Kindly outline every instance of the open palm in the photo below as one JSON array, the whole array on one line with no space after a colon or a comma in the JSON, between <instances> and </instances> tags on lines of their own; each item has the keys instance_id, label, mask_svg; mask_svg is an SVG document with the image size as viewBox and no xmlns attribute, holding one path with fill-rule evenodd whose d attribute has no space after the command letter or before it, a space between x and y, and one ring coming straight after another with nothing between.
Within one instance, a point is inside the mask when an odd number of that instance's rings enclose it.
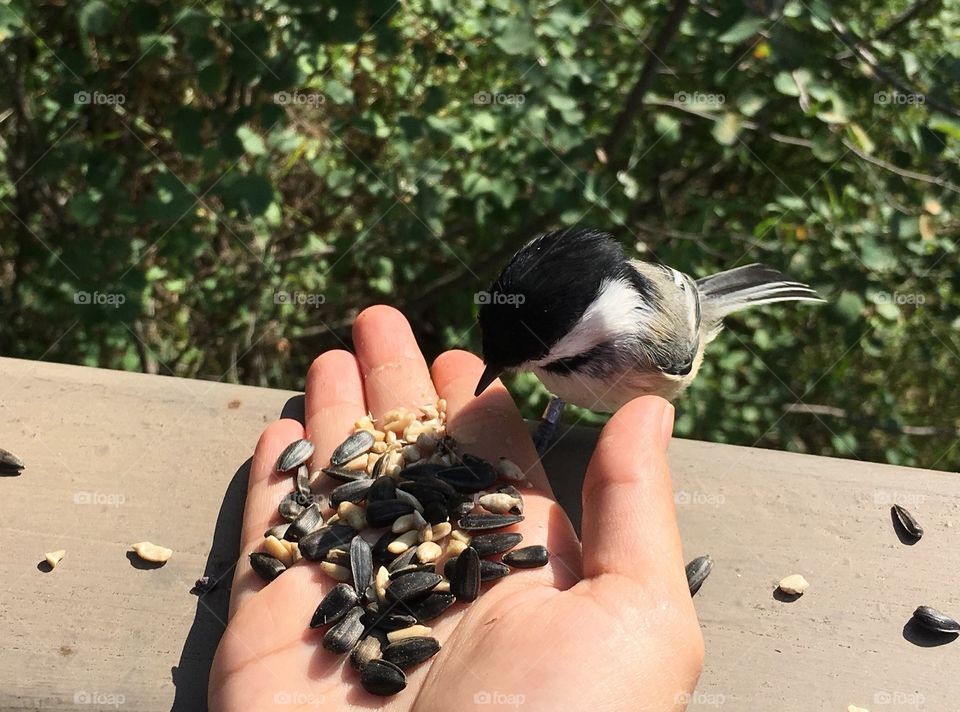
<instances>
[{"instance_id":1,"label":"open palm","mask_svg":"<svg viewBox=\"0 0 960 712\"><path fill-rule=\"evenodd\" d=\"M643 397L625 406L605 427L587 473L583 496L582 548L566 515L556 502L521 418L505 388L498 382L477 399L472 394L483 365L474 355L459 351L444 352L429 370L403 315L383 305L364 310L354 325L355 354L333 350L318 357L308 373L306 387L306 428L293 419L274 422L263 432L253 458L228 623L211 670L209 699L211 710L323 709L458 710L522 705L522 710L683 710L702 667L703 642L686 583L665 452L672 426L672 407L656 397ZM307 628L319 600L335 584L309 561L300 562L268 585L250 569L247 554L258 549L265 530L280 521L276 505L291 489L290 478L274 473L277 456L290 441L307 436L316 446L312 470L326 464L332 451L352 430L354 422L369 411L375 417L396 406L413 408L440 398L448 401L448 429L464 451L492 460L505 455L526 470L531 488L524 490L526 519L515 527L527 544L545 544L552 555L548 567L518 572L483 587L476 603L455 605L430 624L443 649L433 658L407 672L407 688L391 699L367 694L345 655L335 655L321 647L322 631ZM335 483L317 482L325 490Z\"/></svg>"}]
</instances>

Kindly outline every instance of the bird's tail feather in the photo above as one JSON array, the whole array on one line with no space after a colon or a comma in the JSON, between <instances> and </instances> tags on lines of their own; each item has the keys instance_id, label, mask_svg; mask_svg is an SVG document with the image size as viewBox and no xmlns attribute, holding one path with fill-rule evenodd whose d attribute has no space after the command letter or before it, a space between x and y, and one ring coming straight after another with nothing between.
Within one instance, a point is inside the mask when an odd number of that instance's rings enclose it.
<instances>
[{"instance_id":1,"label":"bird's tail feather","mask_svg":"<svg viewBox=\"0 0 960 712\"><path fill-rule=\"evenodd\" d=\"M815 291L805 284L791 280L780 272L761 264L751 264L715 274L697 281L697 287L704 301L703 308L710 318L718 320L735 311L756 305L787 301L804 301L825 302Z\"/></svg>"}]
</instances>

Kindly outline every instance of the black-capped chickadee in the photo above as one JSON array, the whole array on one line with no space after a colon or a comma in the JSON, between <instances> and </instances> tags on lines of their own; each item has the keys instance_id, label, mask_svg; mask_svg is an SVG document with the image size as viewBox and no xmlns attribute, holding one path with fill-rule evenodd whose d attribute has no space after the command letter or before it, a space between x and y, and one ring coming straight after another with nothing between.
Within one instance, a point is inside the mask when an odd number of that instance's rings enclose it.
<instances>
[{"instance_id":1,"label":"black-capped chickadee","mask_svg":"<svg viewBox=\"0 0 960 712\"><path fill-rule=\"evenodd\" d=\"M785 301L824 301L807 285L792 281L780 272L759 264L742 266L698 280L667 266L629 259L620 244L604 232L584 229L569 229L542 234L518 250L483 298L479 311L485 369L476 389L477 396L504 371L532 371L559 398L592 410L612 412L639 395L656 394L672 400L690 384L701 365L705 347L719 334L724 316L750 306Z\"/></svg>"}]
</instances>

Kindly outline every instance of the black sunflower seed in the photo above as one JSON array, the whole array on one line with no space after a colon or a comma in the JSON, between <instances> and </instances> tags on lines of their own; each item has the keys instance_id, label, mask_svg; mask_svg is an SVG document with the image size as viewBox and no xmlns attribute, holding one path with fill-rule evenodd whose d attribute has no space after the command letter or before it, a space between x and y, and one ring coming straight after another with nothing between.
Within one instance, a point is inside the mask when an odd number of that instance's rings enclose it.
<instances>
[{"instance_id":1,"label":"black sunflower seed","mask_svg":"<svg viewBox=\"0 0 960 712\"><path fill-rule=\"evenodd\" d=\"M427 503L437 503L446 506L447 500L447 496L438 489L429 486L423 481L410 481L399 484L398 489L412 495L425 506Z\"/></svg>"},{"instance_id":2,"label":"black sunflower seed","mask_svg":"<svg viewBox=\"0 0 960 712\"><path fill-rule=\"evenodd\" d=\"M394 664L380 659L372 659L360 669L361 683L365 690L372 694L380 696L390 696L398 693L406 687L406 678L404 672Z\"/></svg>"},{"instance_id":3,"label":"black sunflower seed","mask_svg":"<svg viewBox=\"0 0 960 712\"><path fill-rule=\"evenodd\" d=\"M926 629L934 632L945 633L960 633L960 623L954 619L929 606L920 606L915 611L913 616L917 623Z\"/></svg>"},{"instance_id":4,"label":"black sunflower seed","mask_svg":"<svg viewBox=\"0 0 960 712\"><path fill-rule=\"evenodd\" d=\"M382 658L402 669L410 668L427 660L440 651L440 642L433 637L423 636L414 636L391 643L382 649Z\"/></svg>"},{"instance_id":5,"label":"black sunflower seed","mask_svg":"<svg viewBox=\"0 0 960 712\"><path fill-rule=\"evenodd\" d=\"M470 513L474 507L474 502L472 496L468 495L459 495L455 498L449 499L447 503L450 518L455 520Z\"/></svg>"},{"instance_id":6,"label":"black sunflower seed","mask_svg":"<svg viewBox=\"0 0 960 712\"><path fill-rule=\"evenodd\" d=\"M372 485L372 480L368 479L359 479L339 485L332 490L330 494L330 502L332 507L337 508L343 502L348 501L355 504L363 501L366 497L369 490Z\"/></svg>"},{"instance_id":7,"label":"black sunflower seed","mask_svg":"<svg viewBox=\"0 0 960 712\"><path fill-rule=\"evenodd\" d=\"M533 545L510 551L502 557L502 562L514 568L535 568L545 566L549 561L549 553L545 546L539 545Z\"/></svg>"},{"instance_id":8,"label":"black sunflower seed","mask_svg":"<svg viewBox=\"0 0 960 712\"><path fill-rule=\"evenodd\" d=\"M404 629L417 624L417 619L413 616L409 614L391 610L382 612L369 610L364 613L362 620L366 629L377 628L387 632Z\"/></svg>"},{"instance_id":9,"label":"black sunflower seed","mask_svg":"<svg viewBox=\"0 0 960 712\"><path fill-rule=\"evenodd\" d=\"M489 487L496 482L497 476L493 467L485 462L480 461L472 463L449 467L437 473L436 477L442 481L446 482L459 492L466 493L476 493Z\"/></svg>"},{"instance_id":10,"label":"black sunflower seed","mask_svg":"<svg viewBox=\"0 0 960 712\"><path fill-rule=\"evenodd\" d=\"M437 473L449 467L450 466L434 463L416 463L401 469L398 475L399 479L416 480L435 477Z\"/></svg>"},{"instance_id":11,"label":"black sunflower seed","mask_svg":"<svg viewBox=\"0 0 960 712\"><path fill-rule=\"evenodd\" d=\"M388 572L392 573L408 566L412 564L416 555L416 547L411 547L394 559L387 567Z\"/></svg>"},{"instance_id":12,"label":"black sunflower seed","mask_svg":"<svg viewBox=\"0 0 960 712\"><path fill-rule=\"evenodd\" d=\"M691 596L695 595L711 572L713 564L712 559L709 555L703 555L692 560L685 566L686 575Z\"/></svg>"},{"instance_id":13,"label":"black sunflower seed","mask_svg":"<svg viewBox=\"0 0 960 712\"><path fill-rule=\"evenodd\" d=\"M322 523L322 516L319 505L315 503L302 510L300 514L290 525L285 533L284 538L289 541L298 541L303 537L318 528Z\"/></svg>"},{"instance_id":14,"label":"black sunflower seed","mask_svg":"<svg viewBox=\"0 0 960 712\"><path fill-rule=\"evenodd\" d=\"M262 552L250 553L249 558L252 569L262 578L267 582L271 582L287 569L281 561L270 555Z\"/></svg>"},{"instance_id":15,"label":"black sunflower seed","mask_svg":"<svg viewBox=\"0 0 960 712\"><path fill-rule=\"evenodd\" d=\"M454 603L456 599L451 593L443 592L433 592L424 599L406 604L406 610L421 622L429 621L437 617L447 610Z\"/></svg>"},{"instance_id":16,"label":"black sunflower seed","mask_svg":"<svg viewBox=\"0 0 960 712\"><path fill-rule=\"evenodd\" d=\"M457 556L450 579L450 591L458 601L469 602L475 601L479 593L480 583L480 559L477 550L470 546Z\"/></svg>"},{"instance_id":17,"label":"black sunflower seed","mask_svg":"<svg viewBox=\"0 0 960 712\"><path fill-rule=\"evenodd\" d=\"M395 559L397 556L388 550L389 546L398 535L387 529L378 539L375 543L372 549L373 564L376 571L379 567L387 564Z\"/></svg>"},{"instance_id":18,"label":"black sunflower seed","mask_svg":"<svg viewBox=\"0 0 960 712\"><path fill-rule=\"evenodd\" d=\"M4 449L0 448L0 476L19 476L25 468L23 461L12 453Z\"/></svg>"},{"instance_id":19,"label":"black sunflower seed","mask_svg":"<svg viewBox=\"0 0 960 712\"><path fill-rule=\"evenodd\" d=\"M368 503L378 501L383 501L396 499L396 481L390 477L377 477L372 483L366 497Z\"/></svg>"},{"instance_id":20,"label":"black sunflower seed","mask_svg":"<svg viewBox=\"0 0 960 712\"><path fill-rule=\"evenodd\" d=\"M371 471L371 478L377 479L384 475L384 469L388 461L385 453L381 453L377 458Z\"/></svg>"},{"instance_id":21,"label":"black sunflower seed","mask_svg":"<svg viewBox=\"0 0 960 712\"><path fill-rule=\"evenodd\" d=\"M476 514L469 514L460 518L458 524L460 529L467 531L474 531L495 529L504 527L524 521L523 515Z\"/></svg>"},{"instance_id":22,"label":"black sunflower seed","mask_svg":"<svg viewBox=\"0 0 960 712\"><path fill-rule=\"evenodd\" d=\"M377 501L368 503L366 510L367 521L370 526L374 528L389 526L399 517L414 511L413 505L409 503L394 499L394 500Z\"/></svg>"},{"instance_id":23,"label":"black sunflower seed","mask_svg":"<svg viewBox=\"0 0 960 712\"><path fill-rule=\"evenodd\" d=\"M435 525L449 520L448 510L445 502L425 502L423 515L426 521L432 525Z\"/></svg>"},{"instance_id":24,"label":"black sunflower seed","mask_svg":"<svg viewBox=\"0 0 960 712\"><path fill-rule=\"evenodd\" d=\"M270 528L264 532L264 538L271 536L273 536L278 539L283 539L286 532L290 525L290 522L284 522Z\"/></svg>"},{"instance_id":25,"label":"black sunflower seed","mask_svg":"<svg viewBox=\"0 0 960 712\"><path fill-rule=\"evenodd\" d=\"M312 494L310 487L309 467L305 464L303 464L298 467L295 479L295 487L297 492L303 497L310 497Z\"/></svg>"},{"instance_id":26,"label":"black sunflower seed","mask_svg":"<svg viewBox=\"0 0 960 712\"><path fill-rule=\"evenodd\" d=\"M329 624L335 623L342 619L348 612L357 605L358 599L356 591L348 583L339 583L330 590L321 601L311 619L309 628L317 628Z\"/></svg>"},{"instance_id":27,"label":"black sunflower seed","mask_svg":"<svg viewBox=\"0 0 960 712\"><path fill-rule=\"evenodd\" d=\"M366 453L372 448L375 442L375 437L370 431L364 430L358 430L351 435L332 452L330 459L331 465L335 467L341 466Z\"/></svg>"},{"instance_id":28,"label":"black sunflower seed","mask_svg":"<svg viewBox=\"0 0 960 712\"><path fill-rule=\"evenodd\" d=\"M340 482L350 482L360 480L371 479L364 469L350 470L342 467L334 466L322 468L323 473Z\"/></svg>"},{"instance_id":29,"label":"black sunflower seed","mask_svg":"<svg viewBox=\"0 0 960 712\"><path fill-rule=\"evenodd\" d=\"M278 472L286 472L298 467L307 461L314 451L314 445L308 440L304 439L300 439L287 446L278 458L276 468Z\"/></svg>"},{"instance_id":30,"label":"black sunflower seed","mask_svg":"<svg viewBox=\"0 0 960 712\"><path fill-rule=\"evenodd\" d=\"M485 559L481 559L480 568L480 578L481 582L486 582L507 576L510 572L510 568L506 565L502 563Z\"/></svg>"},{"instance_id":31,"label":"black sunflower seed","mask_svg":"<svg viewBox=\"0 0 960 712\"><path fill-rule=\"evenodd\" d=\"M892 513L903 529L911 538L918 540L923 536L924 530L913 515L906 509L898 504L894 504L891 509Z\"/></svg>"},{"instance_id":32,"label":"black sunflower seed","mask_svg":"<svg viewBox=\"0 0 960 712\"><path fill-rule=\"evenodd\" d=\"M368 542L358 535L353 538L351 542L349 558L354 587L359 592L364 592L373 579L373 572L372 549Z\"/></svg>"},{"instance_id":33,"label":"black sunflower seed","mask_svg":"<svg viewBox=\"0 0 960 712\"><path fill-rule=\"evenodd\" d=\"M362 607L355 606L346 613L341 620L331 627L323 637L323 647L327 650L339 654L350 652L360 639L364 629L361 619L364 612Z\"/></svg>"},{"instance_id":34,"label":"black sunflower seed","mask_svg":"<svg viewBox=\"0 0 960 712\"><path fill-rule=\"evenodd\" d=\"M480 556L487 556L502 553L515 547L523 538L520 533L510 532L512 533L496 533L482 534L472 537L470 543L470 547L476 550Z\"/></svg>"},{"instance_id":35,"label":"black sunflower seed","mask_svg":"<svg viewBox=\"0 0 960 712\"><path fill-rule=\"evenodd\" d=\"M300 539L298 544L302 557L312 561L319 561L324 559L331 549L348 546L356 531L349 525L334 524L329 526L322 527L311 532Z\"/></svg>"},{"instance_id":36,"label":"black sunflower seed","mask_svg":"<svg viewBox=\"0 0 960 712\"><path fill-rule=\"evenodd\" d=\"M429 592L439 584L442 579L438 574L426 572L412 572L389 582L385 590L387 601L408 601L419 597Z\"/></svg>"}]
</instances>

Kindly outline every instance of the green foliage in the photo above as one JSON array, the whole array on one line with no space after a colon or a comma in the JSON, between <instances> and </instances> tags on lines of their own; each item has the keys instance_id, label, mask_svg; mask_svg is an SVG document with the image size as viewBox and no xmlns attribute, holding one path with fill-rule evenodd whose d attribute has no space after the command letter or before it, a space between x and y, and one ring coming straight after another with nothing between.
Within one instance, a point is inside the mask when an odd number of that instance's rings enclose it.
<instances>
[{"instance_id":1,"label":"green foliage","mask_svg":"<svg viewBox=\"0 0 960 712\"><path fill-rule=\"evenodd\" d=\"M698 276L751 261L764 261L816 286L831 302L822 308L786 306L736 315L710 350L699 379L677 405L682 436L940 468L959 468L960 297L957 293L960 10L954 3L926 2L915 18L900 22L908 2L696 3L652 66L652 82L621 136L608 138L668 17L662 2L536 3L432 0L307 3L292 1L181 3L158 0L53 3L0 0L1 133L0 140L0 329L4 354L299 389L310 360L321 350L349 344L349 326L358 309L385 300L408 313L428 355L456 346L478 350L474 298L516 248L538 231L575 222L607 228L643 258L658 259ZM511 384L527 416L537 416L546 396L534 379L523 375ZM832 20L868 42L879 71L846 44ZM796 403L822 407L796 413Z\"/></svg>"}]
</instances>

